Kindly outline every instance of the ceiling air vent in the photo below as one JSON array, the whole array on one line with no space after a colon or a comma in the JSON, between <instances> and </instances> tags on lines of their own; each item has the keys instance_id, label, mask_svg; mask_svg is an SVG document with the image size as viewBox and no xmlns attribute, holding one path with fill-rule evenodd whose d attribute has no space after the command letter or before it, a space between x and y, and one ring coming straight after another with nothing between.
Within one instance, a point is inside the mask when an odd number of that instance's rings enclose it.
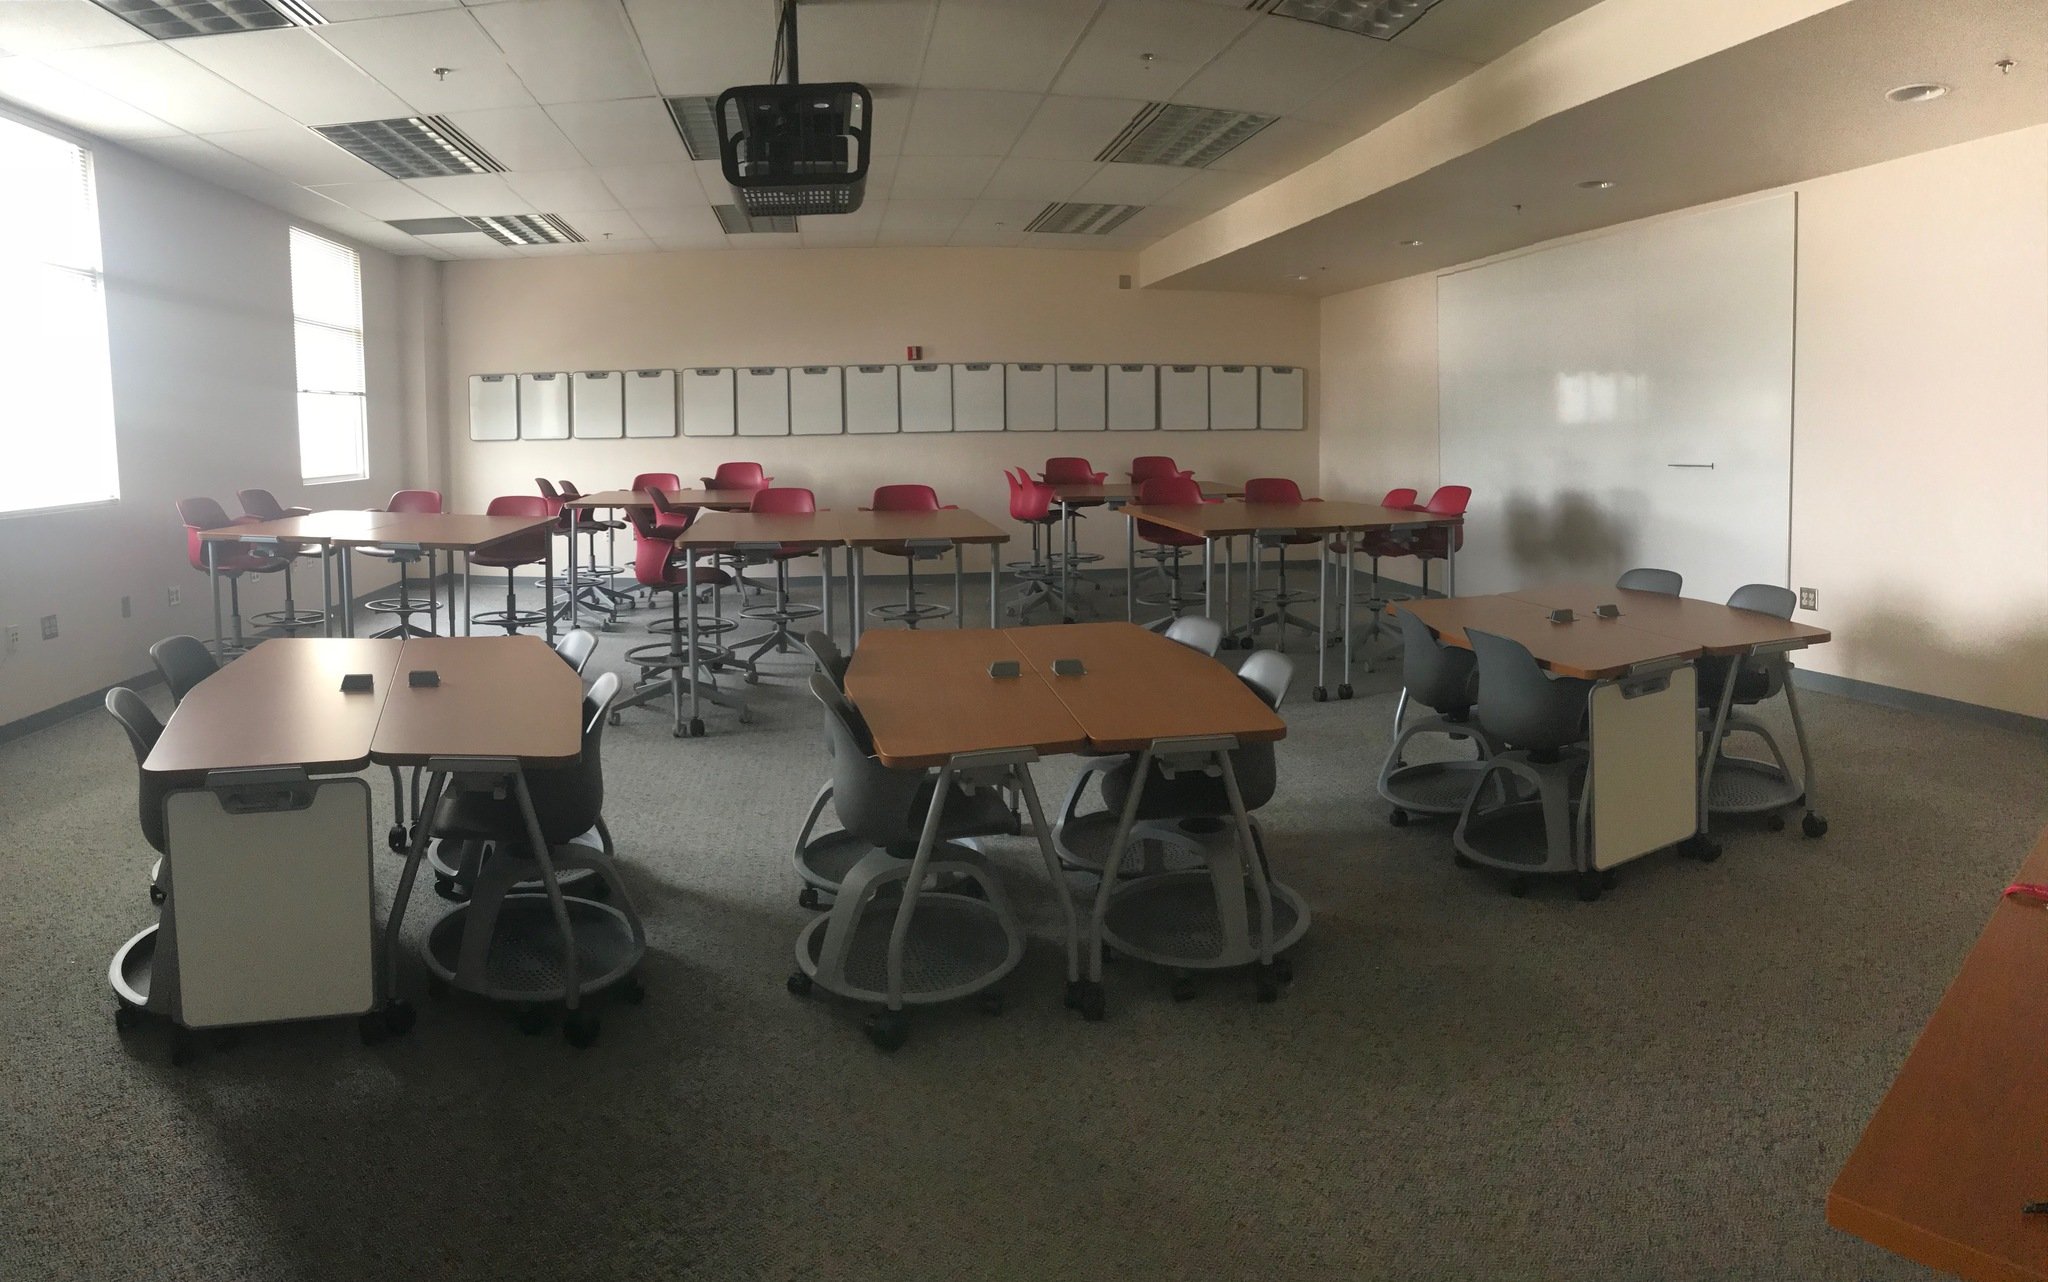
<instances>
[{"instance_id":1,"label":"ceiling air vent","mask_svg":"<svg viewBox=\"0 0 2048 1282\"><path fill-rule=\"evenodd\" d=\"M300 26L324 25L326 20L310 5L300 0L93 0L100 6L156 39L163 40Z\"/></svg>"},{"instance_id":2,"label":"ceiling air vent","mask_svg":"<svg viewBox=\"0 0 2048 1282\"><path fill-rule=\"evenodd\" d=\"M1309 22L1382 40L1390 40L1412 25L1439 0L1249 0L1247 8Z\"/></svg>"},{"instance_id":3,"label":"ceiling air vent","mask_svg":"<svg viewBox=\"0 0 2048 1282\"><path fill-rule=\"evenodd\" d=\"M1048 205L1026 226L1025 231L1038 233L1106 235L1143 209L1136 205L1075 202L1057 202Z\"/></svg>"},{"instance_id":4,"label":"ceiling air vent","mask_svg":"<svg viewBox=\"0 0 2048 1282\"><path fill-rule=\"evenodd\" d=\"M522 214L475 216L464 219L473 230L481 231L503 245L532 245L578 243L586 239L558 217L550 214Z\"/></svg>"},{"instance_id":5,"label":"ceiling air vent","mask_svg":"<svg viewBox=\"0 0 2048 1282\"><path fill-rule=\"evenodd\" d=\"M783 215L751 216L738 205L714 205L713 210L724 232L728 234L771 233L793 233L799 231L796 217Z\"/></svg>"},{"instance_id":6,"label":"ceiling air vent","mask_svg":"<svg viewBox=\"0 0 2048 1282\"><path fill-rule=\"evenodd\" d=\"M402 232L413 235L460 234L478 230L468 218L456 216L389 220L387 225Z\"/></svg>"},{"instance_id":7,"label":"ceiling air vent","mask_svg":"<svg viewBox=\"0 0 2048 1282\"><path fill-rule=\"evenodd\" d=\"M318 126L314 130L331 142L395 178L406 179L502 172L505 168L441 116L422 116Z\"/></svg>"},{"instance_id":8,"label":"ceiling air vent","mask_svg":"<svg viewBox=\"0 0 2048 1282\"><path fill-rule=\"evenodd\" d=\"M714 99L708 96L666 97L667 108L692 160L717 159L720 153Z\"/></svg>"},{"instance_id":9,"label":"ceiling air vent","mask_svg":"<svg viewBox=\"0 0 2048 1282\"><path fill-rule=\"evenodd\" d=\"M1273 115L1155 102L1146 104L1107 147L1095 157L1099 161L1205 168L1275 121Z\"/></svg>"}]
</instances>

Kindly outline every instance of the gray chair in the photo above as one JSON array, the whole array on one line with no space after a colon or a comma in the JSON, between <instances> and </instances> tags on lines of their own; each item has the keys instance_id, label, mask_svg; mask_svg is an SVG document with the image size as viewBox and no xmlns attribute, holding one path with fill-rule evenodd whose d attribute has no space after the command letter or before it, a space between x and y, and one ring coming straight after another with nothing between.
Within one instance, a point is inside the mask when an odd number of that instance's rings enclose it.
<instances>
[{"instance_id":1,"label":"gray chair","mask_svg":"<svg viewBox=\"0 0 2048 1282\"><path fill-rule=\"evenodd\" d=\"M108 691L104 701L106 709L121 725L128 737L135 756L138 775L138 821L144 838L159 857L151 867L149 895L152 903L162 905L167 894L161 880L163 854L166 843L164 800L170 789L163 776L149 774L140 769L160 737L164 726L137 692L125 687L116 687Z\"/></svg>"},{"instance_id":2,"label":"gray chair","mask_svg":"<svg viewBox=\"0 0 2048 1282\"><path fill-rule=\"evenodd\" d=\"M586 629L578 628L565 633L556 642L553 649L580 677L594 653L598 639L596 634Z\"/></svg>"},{"instance_id":3,"label":"gray chair","mask_svg":"<svg viewBox=\"0 0 2048 1282\"><path fill-rule=\"evenodd\" d=\"M1782 653L1744 657L1705 656L1695 662L1702 734L1713 765L1705 786L1709 814L1766 814L1773 832L1784 827L1780 811L1803 803L1807 810L1801 826L1807 836L1817 838L1827 832L1827 820L1816 810L1812 763L1792 681L1790 656ZM1799 749L1801 768L1795 776L1774 736L1760 720L1734 710L1759 705L1781 694L1785 697ZM1775 584L1750 584L1737 588L1726 603L1733 608L1753 611L1789 621L1798 603L1795 592ZM1771 757L1767 760L1727 752L1727 739L1740 731L1760 738Z\"/></svg>"},{"instance_id":4,"label":"gray chair","mask_svg":"<svg viewBox=\"0 0 2048 1282\"><path fill-rule=\"evenodd\" d=\"M1459 814L1495 747L1489 735L1471 718L1477 695L1476 657L1471 651L1443 644L1421 620L1408 610L1396 611L1403 644L1403 686L1394 715L1396 734L1378 775L1378 793L1393 806L1388 819L1394 827L1405 826L1413 814L1445 816ZM1404 756L1409 744L1419 736L1433 734L1475 744L1476 758L1409 763ZM1404 726L1405 711L1413 703L1432 713Z\"/></svg>"},{"instance_id":5,"label":"gray chair","mask_svg":"<svg viewBox=\"0 0 2048 1282\"><path fill-rule=\"evenodd\" d=\"M1201 616L1184 615L1173 619L1162 632L1166 638L1211 657L1215 656L1221 645L1223 629L1218 621Z\"/></svg>"},{"instance_id":6,"label":"gray chair","mask_svg":"<svg viewBox=\"0 0 2048 1282\"><path fill-rule=\"evenodd\" d=\"M153 664L170 691L174 704L181 702L187 693L218 670L218 664L203 642L189 635L176 635L159 641L150 647L149 654Z\"/></svg>"},{"instance_id":7,"label":"gray chair","mask_svg":"<svg viewBox=\"0 0 2048 1282\"><path fill-rule=\"evenodd\" d=\"M1649 592L1669 596L1679 596L1682 589L1682 576L1679 572L1651 567L1638 567L1626 571L1620 575L1615 584L1617 589Z\"/></svg>"},{"instance_id":8,"label":"gray chair","mask_svg":"<svg viewBox=\"0 0 2048 1282\"><path fill-rule=\"evenodd\" d=\"M832 762L833 804L846 831L868 849L844 878L830 912L812 921L799 935L789 990L802 997L816 986L839 996L883 1004L866 1019L866 1033L885 1052L900 1048L909 1034L904 1006L945 1002L979 994L990 1012L1001 1009L994 987L1023 957L1023 933L1001 890L967 840L1017 832L1016 822L998 787L968 782L950 767L940 771L891 769L877 760L865 721L828 676L817 672L809 684L821 705ZM934 889L941 878L951 878L952 887Z\"/></svg>"},{"instance_id":9,"label":"gray chair","mask_svg":"<svg viewBox=\"0 0 2048 1282\"><path fill-rule=\"evenodd\" d=\"M816 827L833 794L833 778L828 774L811 803L792 850L792 863L800 881L799 906L819 911L829 906L826 896L835 896L849 871L868 852L869 846L843 829L815 836ZM812 657L819 672L843 695L844 677L851 663L827 634L813 629L800 638L800 643ZM828 756L833 743L828 736Z\"/></svg>"},{"instance_id":10,"label":"gray chair","mask_svg":"<svg viewBox=\"0 0 2048 1282\"><path fill-rule=\"evenodd\" d=\"M1577 874L1581 899L1597 900L1607 880L1583 864L1584 845L1575 823L1575 809L1587 767L1588 702L1594 682L1549 676L1521 643L1470 628L1466 633L1476 656L1479 681L1476 717L1499 749L1485 762L1462 809L1452 837L1460 866L1478 864L1511 871L1510 892L1518 897L1528 892L1528 874ZM1486 782L1498 771L1529 788L1501 790L1488 805Z\"/></svg>"}]
</instances>

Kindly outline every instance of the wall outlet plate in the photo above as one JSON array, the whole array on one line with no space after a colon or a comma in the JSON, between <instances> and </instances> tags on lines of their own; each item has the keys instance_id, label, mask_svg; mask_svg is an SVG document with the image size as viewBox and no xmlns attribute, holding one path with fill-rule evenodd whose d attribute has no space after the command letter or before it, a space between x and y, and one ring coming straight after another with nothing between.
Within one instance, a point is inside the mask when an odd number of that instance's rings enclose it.
<instances>
[{"instance_id":1,"label":"wall outlet plate","mask_svg":"<svg viewBox=\"0 0 2048 1282\"><path fill-rule=\"evenodd\" d=\"M179 586L173 585L167 588L167 601L169 606L175 608L182 604L182 591Z\"/></svg>"},{"instance_id":2,"label":"wall outlet plate","mask_svg":"<svg viewBox=\"0 0 2048 1282\"><path fill-rule=\"evenodd\" d=\"M132 597L125 595L120 600L120 614L122 618L131 618L133 613L132 606Z\"/></svg>"},{"instance_id":3,"label":"wall outlet plate","mask_svg":"<svg viewBox=\"0 0 2048 1282\"><path fill-rule=\"evenodd\" d=\"M55 639L59 636L58 615L52 614L41 617L41 638L46 641Z\"/></svg>"},{"instance_id":4,"label":"wall outlet plate","mask_svg":"<svg viewBox=\"0 0 2048 1282\"><path fill-rule=\"evenodd\" d=\"M1806 610L1814 610L1818 609L1817 600L1817 589L1810 587L1802 587L1798 590L1799 608Z\"/></svg>"},{"instance_id":5,"label":"wall outlet plate","mask_svg":"<svg viewBox=\"0 0 2048 1282\"><path fill-rule=\"evenodd\" d=\"M4 652L11 655L19 650L21 637L21 629L17 626L7 626L4 633Z\"/></svg>"}]
</instances>

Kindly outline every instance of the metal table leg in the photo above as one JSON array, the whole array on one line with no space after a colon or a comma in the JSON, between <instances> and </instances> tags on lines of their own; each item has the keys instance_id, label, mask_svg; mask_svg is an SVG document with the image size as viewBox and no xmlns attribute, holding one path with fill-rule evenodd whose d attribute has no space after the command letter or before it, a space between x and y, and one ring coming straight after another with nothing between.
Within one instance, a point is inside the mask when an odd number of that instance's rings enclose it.
<instances>
[{"instance_id":1,"label":"metal table leg","mask_svg":"<svg viewBox=\"0 0 2048 1282\"><path fill-rule=\"evenodd\" d=\"M863 549L858 545L851 545L848 552L851 583L851 610L850 633L853 646L857 648L864 628L864 560Z\"/></svg>"},{"instance_id":2,"label":"metal table leg","mask_svg":"<svg viewBox=\"0 0 2048 1282\"><path fill-rule=\"evenodd\" d=\"M686 678L689 689L689 734L696 735L701 725L698 683L699 671L694 572L696 557L692 549L685 554L685 596L682 604L684 612L687 641L686 652ZM681 693L678 689L674 700L676 721L673 732L677 738L684 735Z\"/></svg>"},{"instance_id":3,"label":"metal table leg","mask_svg":"<svg viewBox=\"0 0 2048 1282\"><path fill-rule=\"evenodd\" d=\"M472 579L471 553L466 548L463 552L463 636L473 636L471 583Z\"/></svg>"},{"instance_id":4,"label":"metal table leg","mask_svg":"<svg viewBox=\"0 0 2048 1282\"><path fill-rule=\"evenodd\" d=\"M834 635L833 622L832 549L828 546L822 546L817 549L821 560L821 619L823 632L830 638Z\"/></svg>"},{"instance_id":5,"label":"metal table leg","mask_svg":"<svg viewBox=\"0 0 2048 1282\"><path fill-rule=\"evenodd\" d=\"M990 558L990 577L989 626L993 629L999 627L999 608L1001 560L1003 549L1002 543L988 543Z\"/></svg>"},{"instance_id":6,"label":"metal table leg","mask_svg":"<svg viewBox=\"0 0 2048 1282\"><path fill-rule=\"evenodd\" d=\"M544 632L547 643L552 646L556 640L554 601L554 587L555 581L552 537L547 542L544 554L543 598ZM570 550L573 557L573 542Z\"/></svg>"},{"instance_id":7,"label":"metal table leg","mask_svg":"<svg viewBox=\"0 0 2048 1282\"><path fill-rule=\"evenodd\" d=\"M334 547L330 544L322 548L321 561L323 599L324 635L331 638L336 635L334 614L333 591L331 576Z\"/></svg>"},{"instance_id":8,"label":"metal table leg","mask_svg":"<svg viewBox=\"0 0 2048 1282\"><path fill-rule=\"evenodd\" d=\"M1214 540L1206 537L1203 542L1203 572L1204 618L1214 618L1214 603L1211 590L1213 582L1213 558Z\"/></svg>"},{"instance_id":9,"label":"metal table leg","mask_svg":"<svg viewBox=\"0 0 2048 1282\"><path fill-rule=\"evenodd\" d=\"M1720 756L1720 747L1730 712L1736 680L1741 668L1740 658L1731 659L1716 706L1716 712L1707 741L1699 755L1697 790L1696 833L1679 844L1680 852L1688 857L1710 860L1720 855L1720 847L1709 835L1709 803L1711 780Z\"/></svg>"},{"instance_id":10,"label":"metal table leg","mask_svg":"<svg viewBox=\"0 0 2048 1282\"><path fill-rule=\"evenodd\" d=\"M1346 701L1353 697L1352 664L1355 560L1351 550L1350 542L1353 536L1348 533L1342 536L1345 540L1343 558L1343 600L1342 643L1344 648L1339 698Z\"/></svg>"},{"instance_id":11,"label":"metal table leg","mask_svg":"<svg viewBox=\"0 0 2048 1282\"><path fill-rule=\"evenodd\" d=\"M224 646L217 559L218 540L204 540L212 599L214 638L214 653L216 662L225 662Z\"/></svg>"},{"instance_id":12,"label":"metal table leg","mask_svg":"<svg viewBox=\"0 0 2048 1282\"><path fill-rule=\"evenodd\" d=\"M953 545L953 610L956 621L956 629L964 628L964 615L962 605L962 590L964 570L964 551L961 544L956 541Z\"/></svg>"},{"instance_id":13,"label":"metal table leg","mask_svg":"<svg viewBox=\"0 0 2048 1282\"><path fill-rule=\"evenodd\" d=\"M1135 519L1126 517L1127 534L1126 591L1127 621L1135 621Z\"/></svg>"},{"instance_id":14,"label":"metal table leg","mask_svg":"<svg viewBox=\"0 0 2048 1282\"><path fill-rule=\"evenodd\" d=\"M1317 702L1326 701L1328 696L1326 680L1328 627L1327 622L1327 557L1321 555L1322 545L1319 540L1318 570L1317 681L1311 696ZM1287 623L1286 611L1283 605L1279 622L1280 634L1284 640ZM1282 556L1286 552L1283 545Z\"/></svg>"},{"instance_id":15,"label":"metal table leg","mask_svg":"<svg viewBox=\"0 0 2048 1282\"><path fill-rule=\"evenodd\" d=\"M429 547L426 551L427 572L426 577L426 589L429 594L430 633L439 634L439 599L437 581L437 552Z\"/></svg>"},{"instance_id":16,"label":"metal table leg","mask_svg":"<svg viewBox=\"0 0 2048 1282\"><path fill-rule=\"evenodd\" d=\"M567 583L569 594L569 627L573 631L578 625L577 541L578 509L568 506L568 534Z\"/></svg>"}]
</instances>

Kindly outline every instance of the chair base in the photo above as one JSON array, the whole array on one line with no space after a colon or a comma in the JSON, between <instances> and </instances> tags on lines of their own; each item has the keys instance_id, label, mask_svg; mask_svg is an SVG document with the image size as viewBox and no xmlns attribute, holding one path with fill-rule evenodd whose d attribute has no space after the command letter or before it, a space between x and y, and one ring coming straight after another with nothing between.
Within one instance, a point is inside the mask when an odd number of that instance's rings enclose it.
<instances>
[{"instance_id":1,"label":"chair base","mask_svg":"<svg viewBox=\"0 0 2048 1282\"><path fill-rule=\"evenodd\" d=\"M462 966L463 944L480 907L475 901L457 906L433 925L420 951L429 972L439 981L493 1001L547 1003L569 1000L562 964L565 955L559 929L546 894L506 894L500 903L482 965L467 973ZM574 938L579 975L575 996L580 999L622 982L644 957L645 943L635 938L632 921L621 909L585 897L563 896Z\"/></svg>"},{"instance_id":2,"label":"chair base","mask_svg":"<svg viewBox=\"0 0 2048 1282\"><path fill-rule=\"evenodd\" d=\"M1459 855L1473 863L1520 874L1558 874L1590 871L1577 831L1581 810L1578 788L1589 762L1583 751L1564 754L1558 761L1532 762L1524 754L1509 752L1485 761L1453 832L1453 844ZM1503 771L1528 788L1508 785L1506 803L1480 808L1490 774Z\"/></svg>"},{"instance_id":3,"label":"chair base","mask_svg":"<svg viewBox=\"0 0 2048 1282\"><path fill-rule=\"evenodd\" d=\"M1104 924L1104 943L1133 959L1181 970L1220 970L1256 965L1262 952L1256 895L1248 884L1243 886L1245 932L1237 939L1220 912L1211 873L1205 867L1141 877L1117 887ZM1270 953L1279 954L1297 944L1310 927L1310 910L1297 892L1277 881L1269 883L1275 931Z\"/></svg>"},{"instance_id":4,"label":"chair base","mask_svg":"<svg viewBox=\"0 0 2048 1282\"><path fill-rule=\"evenodd\" d=\"M931 1005L960 1000L985 991L1008 975L1023 958L1023 935L1006 911L989 900L927 890L919 894L904 950L902 1006ZM856 907L851 896L842 895L830 913L809 923L799 936L796 953L799 972L823 990L851 1000L887 1003L887 957L890 932L900 904L899 896L873 897ZM830 926L843 913L851 933L843 959L836 966L824 953Z\"/></svg>"},{"instance_id":5,"label":"chair base","mask_svg":"<svg viewBox=\"0 0 2048 1282\"><path fill-rule=\"evenodd\" d=\"M299 630L323 627L328 617L322 612L292 608L282 610L261 612L248 616L248 622L261 629L273 629L291 633Z\"/></svg>"}]
</instances>

